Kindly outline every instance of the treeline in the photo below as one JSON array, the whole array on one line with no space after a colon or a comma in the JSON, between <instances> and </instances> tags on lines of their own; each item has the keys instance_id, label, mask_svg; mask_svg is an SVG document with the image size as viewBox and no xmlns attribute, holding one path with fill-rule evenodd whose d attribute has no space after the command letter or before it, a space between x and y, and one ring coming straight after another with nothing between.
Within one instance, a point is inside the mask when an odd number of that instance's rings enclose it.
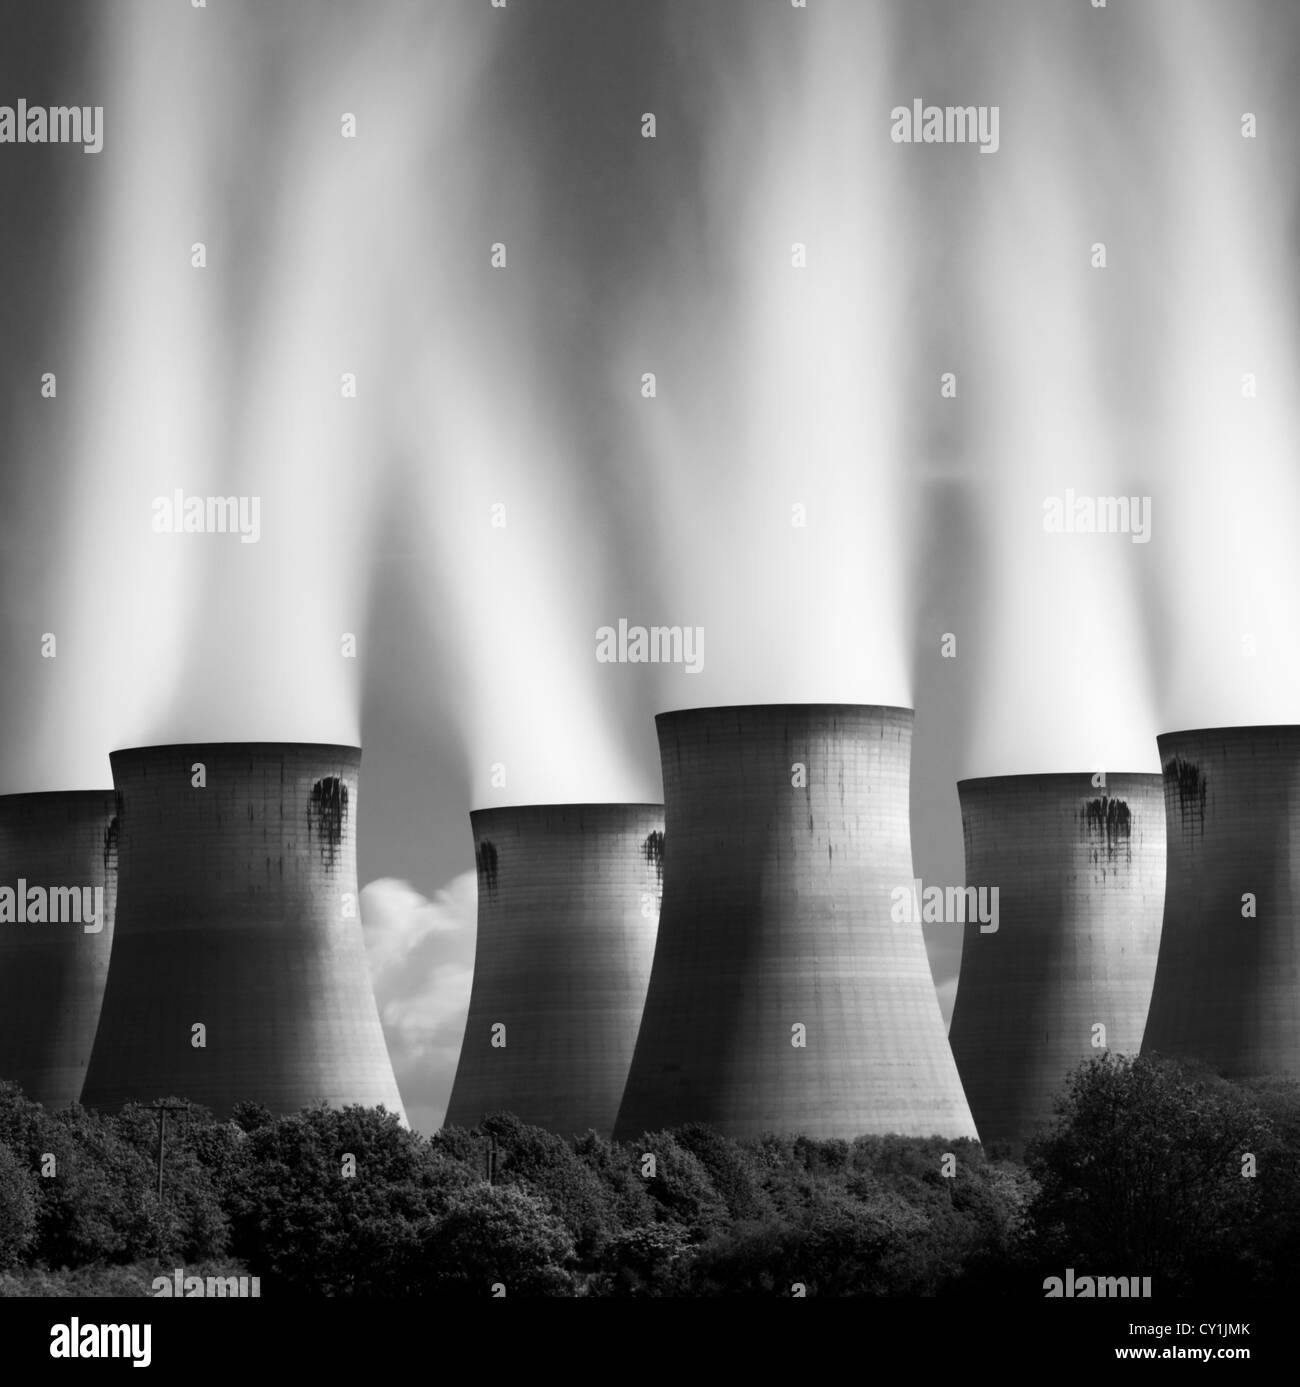
<instances>
[{"instance_id":1,"label":"treeline","mask_svg":"<svg viewBox=\"0 0 1300 1387\"><path fill-rule=\"evenodd\" d=\"M1041 1296L1048 1275L1150 1276L1160 1297L1199 1292L1295 1290L1300 1216L1300 1093L1292 1083L1241 1087L1160 1059L1101 1058L1073 1074L1055 1125L1018 1159L990 1157L974 1142L881 1136L847 1141L776 1137L737 1142L692 1125L618 1145L591 1133L569 1142L501 1113L473 1130L445 1129L429 1139L408 1131L384 1109L311 1109L283 1119L247 1104L226 1123L187 1103L169 1114L161 1199L157 1187L157 1112L136 1104L111 1117L76 1109L49 1114L10 1085L0 1085L0 1293L147 1293L150 1277L183 1265L259 1275L262 1296L987 1296Z\"/></svg>"}]
</instances>

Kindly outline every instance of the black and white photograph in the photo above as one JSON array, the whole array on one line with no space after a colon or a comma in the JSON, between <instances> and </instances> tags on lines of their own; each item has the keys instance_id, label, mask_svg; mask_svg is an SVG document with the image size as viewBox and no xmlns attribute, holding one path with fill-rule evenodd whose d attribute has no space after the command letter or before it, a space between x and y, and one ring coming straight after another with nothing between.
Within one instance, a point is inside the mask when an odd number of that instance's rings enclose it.
<instances>
[{"instance_id":1,"label":"black and white photograph","mask_svg":"<svg viewBox=\"0 0 1300 1387\"><path fill-rule=\"evenodd\" d=\"M557 1334L594 1369L662 1351L701 1370L839 1371L869 1338L869 1362L1058 1373L1142 1361L1265 1363L1300 1288L1300 4L1285 0L6 0L0 6L0 1332L18 1382L76 1359L184 1373L264 1366L353 1370L426 1325L449 1371L505 1371L493 1345L534 1357Z\"/></svg>"}]
</instances>

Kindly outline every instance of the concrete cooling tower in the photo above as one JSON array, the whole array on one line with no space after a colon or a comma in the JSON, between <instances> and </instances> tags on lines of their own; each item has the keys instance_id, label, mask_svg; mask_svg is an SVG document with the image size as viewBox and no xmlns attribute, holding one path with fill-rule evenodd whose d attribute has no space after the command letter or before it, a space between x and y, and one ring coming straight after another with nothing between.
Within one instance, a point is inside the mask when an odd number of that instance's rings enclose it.
<instances>
[{"instance_id":1,"label":"concrete cooling tower","mask_svg":"<svg viewBox=\"0 0 1300 1387\"><path fill-rule=\"evenodd\" d=\"M665 793L665 874L662 913L647 1002L615 1136L628 1141L645 1132L699 1120L734 1138L779 1131L825 1138L890 1133L974 1138L976 1132L945 1034L919 923L894 923L891 892L913 882L908 810L912 710L849 705L780 705L707 708L662 714L657 720Z\"/></svg>"},{"instance_id":2,"label":"concrete cooling tower","mask_svg":"<svg viewBox=\"0 0 1300 1387\"><path fill-rule=\"evenodd\" d=\"M117 876L115 800L111 789L10 795L0 798L0 1078L16 1081L28 1097L50 1108L69 1106L80 1099L101 1008L112 945Z\"/></svg>"},{"instance_id":3,"label":"concrete cooling tower","mask_svg":"<svg viewBox=\"0 0 1300 1387\"><path fill-rule=\"evenodd\" d=\"M379 1105L403 1114L371 987L357 910L355 848L360 750L343 746L260 743L220 743L136 748L111 754L118 805L119 896L113 958L83 1099L86 1106L114 1110L124 1103L173 1096L194 1100L225 1118L240 1100L252 1100L282 1114L312 1103Z\"/></svg>"},{"instance_id":4,"label":"concrete cooling tower","mask_svg":"<svg viewBox=\"0 0 1300 1387\"><path fill-rule=\"evenodd\" d=\"M445 1121L449 1125L474 1127L484 1115L503 1110L564 1136L591 1130L610 1135L626 1080L648 984L658 919L663 857L663 811L660 805L589 804L504 807L472 813L478 875L478 929L471 1002L457 1073Z\"/></svg>"},{"instance_id":5,"label":"concrete cooling tower","mask_svg":"<svg viewBox=\"0 0 1300 1387\"><path fill-rule=\"evenodd\" d=\"M1227 1077L1300 1076L1300 727L1288 725L1206 729L1171 733L1158 738L1164 777L1169 879L1158 965L1143 1051L1201 1061Z\"/></svg>"},{"instance_id":6,"label":"concrete cooling tower","mask_svg":"<svg viewBox=\"0 0 1300 1387\"><path fill-rule=\"evenodd\" d=\"M1106 788L1094 788L1089 774L1046 774L967 780L958 785L964 832L966 881L972 887L997 889L996 931L975 922L965 924L960 977L949 1037L982 1141L1021 1143L1053 1118L1053 1103L1071 1069L1104 1051L1138 1053L1155 973L1165 889L1165 824L1162 779L1156 774L1108 774Z\"/></svg>"}]
</instances>

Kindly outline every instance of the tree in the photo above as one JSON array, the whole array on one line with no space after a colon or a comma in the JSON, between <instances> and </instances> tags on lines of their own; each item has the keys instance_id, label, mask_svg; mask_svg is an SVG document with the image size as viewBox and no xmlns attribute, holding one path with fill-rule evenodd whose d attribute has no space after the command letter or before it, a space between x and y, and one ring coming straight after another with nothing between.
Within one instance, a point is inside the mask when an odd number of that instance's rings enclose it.
<instances>
[{"instance_id":1,"label":"tree","mask_svg":"<svg viewBox=\"0 0 1300 1387\"><path fill-rule=\"evenodd\" d=\"M926 1219L898 1196L885 1192L869 1202L826 1188L813 1200L798 1219L742 1223L718 1232L699 1250L687 1277L692 1292L699 1295L748 1294L790 1296L798 1284L806 1295L839 1296L880 1296L896 1292L895 1262L913 1240L926 1232Z\"/></svg>"},{"instance_id":2,"label":"tree","mask_svg":"<svg viewBox=\"0 0 1300 1387\"><path fill-rule=\"evenodd\" d=\"M222 1131L208 1110L196 1104L168 1098L163 1157L163 1199L160 1207L157 1202L157 1155L160 1115L152 1104L128 1103L110 1121L116 1134L145 1162L152 1172L148 1202L154 1212L157 1234L156 1256L187 1263L223 1256L229 1241L229 1223L221 1202L221 1176L228 1167L217 1153L222 1146L221 1138L210 1134Z\"/></svg>"},{"instance_id":3,"label":"tree","mask_svg":"<svg viewBox=\"0 0 1300 1387\"><path fill-rule=\"evenodd\" d=\"M48 1144L38 1158L40 1206L39 1256L51 1266L75 1267L94 1261L125 1263L158 1255L164 1243L164 1229L157 1204L154 1171L148 1158L119 1135L112 1118L75 1106L56 1114L41 1139Z\"/></svg>"},{"instance_id":4,"label":"tree","mask_svg":"<svg viewBox=\"0 0 1300 1387\"><path fill-rule=\"evenodd\" d=\"M755 1220L769 1212L770 1207L757 1177L761 1170L749 1152L739 1144L702 1123L690 1123L673 1130L676 1141L701 1162L715 1191L723 1199L731 1220Z\"/></svg>"},{"instance_id":5,"label":"tree","mask_svg":"<svg viewBox=\"0 0 1300 1387\"><path fill-rule=\"evenodd\" d=\"M1081 1274L1148 1276L1162 1293L1219 1285L1225 1271L1248 1262L1259 1211L1258 1181L1248 1177L1246 1157L1270 1142L1270 1125L1246 1093L1206 1071L1157 1056L1133 1057L1102 1055L1072 1072L1054 1126L1027 1146L1027 1163L1041 1188L1030 1210L1042 1261L1058 1276L1068 1264Z\"/></svg>"},{"instance_id":6,"label":"tree","mask_svg":"<svg viewBox=\"0 0 1300 1387\"><path fill-rule=\"evenodd\" d=\"M1259 1229L1253 1247L1260 1261L1255 1278L1274 1295L1300 1290L1300 1084L1287 1077L1258 1080L1245 1086L1251 1098L1258 1103L1272 1128L1270 1137L1256 1153L1259 1206L1268 1213L1259 1220Z\"/></svg>"},{"instance_id":7,"label":"tree","mask_svg":"<svg viewBox=\"0 0 1300 1387\"><path fill-rule=\"evenodd\" d=\"M16 1264L31 1247L36 1237L38 1210L38 1193L36 1180L28 1164L5 1144L0 1141L0 1272Z\"/></svg>"},{"instance_id":8,"label":"tree","mask_svg":"<svg viewBox=\"0 0 1300 1387\"><path fill-rule=\"evenodd\" d=\"M592 1281L588 1293L606 1296L670 1296L678 1289L694 1252L687 1229L675 1222L652 1222L633 1227L610 1241L604 1249L603 1269Z\"/></svg>"},{"instance_id":9,"label":"tree","mask_svg":"<svg viewBox=\"0 0 1300 1387\"><path fill-rule=\"evenodd\" d=\"M425 1292L440 1295L494 1296L500 1287L507 1296L568 1296L575 1288L569 1265L574 1256L574 1243L566 1228L542 1198L519 1187L478 1184L454 1194L446 1213L424 1232L421 1250Z\"/></svg>"},{"instance_id":10,"label":"tree","mask_svg":"<svg viewBox=\"0 0 1300 1387\"><path fill-rule=\"evenodd\" d=\"M479 1127L484 1136L497 1142L499 1154L499 1183L516 1184L544 1198L569 1231L581 1259L591 1259L611 1236L618 1232L614 1198L596 1173L585 1165L561 1136L525 1123L510 1113L498 1113L485 1118Z\"/></svg>"},{"instance_id":11,"label":"tree","mask_svg":"<svg viewBox=\"0 0 1300 1387\"><path fill-rule=\"evenodd\" d=\"M647 1191L658 1207L657 1218L685 1225L694 1240L699 1240L727 1223L727 1206L714 1187L704 1163L677 1140L674 1132L668 1130L643 1135L622 1147L631 1156L634 1171L651 1169L645 1157L653 1156L653 1174L643 1176Z\"/></svg>"},{"instance_id":12,"label":"tree","mask_svg":"<svg viewBox=\"0 0 1300 1387\"><path fill-rule=\"evenodd\" d=\"M40 1152L48 1148L48 1142L43 1139L43 1134L49 1129L52 1119L41 1105L27 1098L15 1082L0 1079L0 1140L19 1156L34 1163Z\"/></svg>"},{"instance_id":13,"label":"tree","mask_svg":"<svg viewBox=\"0 0 1300 1387\"><path fill-rule=\"evenodd\" d=\"M430 1150L423 1138L401 1126L396 1114L354 1106L336 1110L321 1106L251 1128L243 1140L238 1175L227 1194L234 1236L232 1251L283 1294L405 1295L418 1271L416 1253L429 1223L444 1211L452 1194L473 1178L463 1168Z\"/></svg>"},{"instance_id":14,"label":"tree","mask_svg":"<svg viewBox=\"0 0 1300 1387\"><path fill-rule=\"evenodd\" d=\"M624 1232L654 1223L658 1207L646 1188L646 1181L634 1165L633 1155L628 1147L616 1144L592 1130L574 1139L574 1154L602 1183L611 1202L613 1227Z\"/></svg>"}]
</instances>

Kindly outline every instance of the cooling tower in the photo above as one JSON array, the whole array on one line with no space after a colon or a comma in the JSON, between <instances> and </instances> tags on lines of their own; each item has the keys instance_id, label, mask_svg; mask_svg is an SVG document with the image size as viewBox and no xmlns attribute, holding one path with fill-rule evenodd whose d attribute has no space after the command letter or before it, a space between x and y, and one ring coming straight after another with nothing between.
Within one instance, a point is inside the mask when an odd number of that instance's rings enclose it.
<instances>
[{"instance_id":1,"label":"cooling tower","mask_svg":"<svg viewBox=\"0 0 1300 1387\"><path fill-rule=\"evenodd\" d=\"M616 1131L619 1140L697 1120L735 1138L777 1132L848 1138L867 1133L975 1137L975 1129L946 1037L919 924L891 920L892 891L913 881L908 811L912 710L848 705L786 705L708 708L661 714L657 720L665 793L665 874L662 912L647 1003Z\"/></svg>"},{"instance_id":2,"label":"cooling tower","mask_svg":"<svg viewBox=\"0 0 1300 1387\"><path fill-rule=\"evenodd\" d=\"M0 1078L16 1081L28 1097L52 1109L79 1101L99 1018L112 941L117 875L115 804L112 790L13 794L0 799Z\"/></svg>"},{"instance_id":3,"label":"cooling tower","mask_svg":"<svg viewBox=\"0 0 1300 1387\"><path fill-rule=\"evenodd\" d=\"M506 1109L532 1124L566 1136L591 1129L610 1135L626 1080L648 984L658 918L663 854L663 811L660 805L588 804L492 808L471 813L478 872L478 930L470 1010L446 1123L469 1128L489 1113Z\"/></svg>"},{"instance_id":4,"label":"cooling tower","mask_svg":"<svg viewBox=\"0 0 1300 1387\"><path fill-rule=\"evenodd\" d=\"M1231 1079L1278 1075L1300 1078L1300 727L1289 725L1206 729L1165 734L1158 738L1164 781L1168 844L1168 885L1158 966L1143 1050L1201 1061Z\"/></svg>"},{"instance_id":5,"label":"cooling tower","mask_svg":"<svg viewBox=\"0 0 1300 1387\"><path fill-rule=\"evenodd\" d=\"M126 1101L148 1101L172 1095L202 1103L224 1118L240 1100L252 1100L282 1114L313 1103L378 1105L403 1113L370 985L357 908L355 853L359 748L262 742L140 747L111 754L118 806L119 895L113 958L82 1102L113 1111Z\"/></svg>"},{"instance_id":6,"label":"cooling tower","mask_svg":"<svg viewBox=\"0 0 1300 1387\"><path fill-rule=\"evenodd\" d=\"M1068 1071L1105 1050L1136 1053L1140 1046L1155 972L1165 885L1165 818L1161 776L1154 774L1108 774L1105 788L1095 788L1088 774L1047 774L968 780L958 784L963 823L966 879L969 886L997 891L996 931L966 916L960 977L949 1037L982 1140L1021 1144L1053 1117L1053 1098L1063 1089Z\"/></svg>"}]
</instances>

